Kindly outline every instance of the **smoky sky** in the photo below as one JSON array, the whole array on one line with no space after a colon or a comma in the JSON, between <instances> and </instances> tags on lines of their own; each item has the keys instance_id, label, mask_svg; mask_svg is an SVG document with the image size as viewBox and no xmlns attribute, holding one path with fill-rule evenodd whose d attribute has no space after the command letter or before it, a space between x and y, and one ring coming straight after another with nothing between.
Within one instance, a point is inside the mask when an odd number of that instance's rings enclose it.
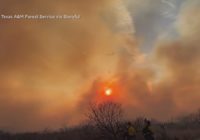
<instances>
[{"instance_id":1,"label":"smoky sky","mask_svg":"<svg viewBox=\"0 0 200 140\"><path fill-rule=\"evenodd\" d=\"M0 1L0 14L80 14L81 18L77 20L8 20L0 19L0 108L0 129L16 132L23 131L37 131L47 128L51 129L78 124L84 119L84 112L87 108L90 102L100 102L109 100L100 94L102 89L106 84L113 86L114 93L109 99L118 102L122 103L127 117L131 119L137 116L145 116L155 118L161 120L166 120L178 115L192 112L199 108L198 100L199 96L199 85L200 81L199 72L199 52L199 37L200 33L199 28L199 3L197 0L185 1L159 1L155 0L150 6L151 0L145 0L139 4L137 1L106 0L98 1L88 0L84 1L60 0L56 2L42 1ZM164 10L160 14L159 10Z\"/></svg>"},{"instance_id":2,"label":"smoky sky","mask_svg":"<svg viewBox=\"0 0 200 140\"><path fill-rule=\"evenodd\" d=\"M147 53L151 52L156 40L163 36L166 38L173 38L177 36L177 32L173 25L179 13L181 6L184 4L185 0L143 0L139 2L129 0L128 10L129 10L134 21L134 25L136 30L136 35L140 40L141 41L140 48L142 51Z\"/></svg>"}]
</instances>

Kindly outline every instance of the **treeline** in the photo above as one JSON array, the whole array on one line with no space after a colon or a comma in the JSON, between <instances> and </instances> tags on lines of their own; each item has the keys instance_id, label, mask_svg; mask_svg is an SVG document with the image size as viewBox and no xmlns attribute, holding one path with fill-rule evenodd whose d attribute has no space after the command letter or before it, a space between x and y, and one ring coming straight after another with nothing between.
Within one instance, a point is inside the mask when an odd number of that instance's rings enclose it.
<instances>
[{"instance_id":1,"label":"treeline","mask_svg":"<svg viewBox=\"0 0 200 140\"><path fill-rule=\"evenodd\" d=\"M91 105L89 111L87 115L87 122L79 126L72 128L63 128L57 131L50 131L46 130L42 132L28 133L20 133L14 134L0 131L0 140L124 140L123 134L125 134L127 121L123 120L123 111L120 104L109 102L97 105ZM155 140L200 140L200 110L196 113L192 114L169 121L164 123L153 120L151 120L152 126L152 130L154 133ZM144 140L142 130L144 126L144 120L146 119L141 117L131 121L137 132L136 136L136 140Z\"/></svg>"}]
</instances>

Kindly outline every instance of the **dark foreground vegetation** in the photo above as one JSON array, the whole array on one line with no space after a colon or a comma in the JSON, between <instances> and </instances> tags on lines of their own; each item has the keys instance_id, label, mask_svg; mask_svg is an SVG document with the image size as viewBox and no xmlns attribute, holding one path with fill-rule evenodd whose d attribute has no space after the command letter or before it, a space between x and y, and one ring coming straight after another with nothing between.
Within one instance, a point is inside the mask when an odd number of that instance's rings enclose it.
<instances>
[{"instance_id":1,"label":"dark foreground vegetation","mask_svg":"<svg viewBox=\"0 0 200 140\"><path fill-rule=\"evenodd\" d=\"M124 134L126 130L126 126L127 122L123 120L123 111L120 104L109 102L110 103L105 103L98 105L91 105L89 111L87 115L88 120L87 123L81 125L77 127L71 128L63 128L57 131L47 131L31 133L23 133L13 134L0 131L0 140L124 140ZM200 140L200 111L196 112L198 113L191 114L184 117L180 117L179 119L171 120L173 121L162 123L151 119L152 126L152 130L154 133L155 140ZM144 125L144 119L142 117L131 121L137 132L136 135L136 140L144 140L142 132Z\"/></svg>"}]
</instances>

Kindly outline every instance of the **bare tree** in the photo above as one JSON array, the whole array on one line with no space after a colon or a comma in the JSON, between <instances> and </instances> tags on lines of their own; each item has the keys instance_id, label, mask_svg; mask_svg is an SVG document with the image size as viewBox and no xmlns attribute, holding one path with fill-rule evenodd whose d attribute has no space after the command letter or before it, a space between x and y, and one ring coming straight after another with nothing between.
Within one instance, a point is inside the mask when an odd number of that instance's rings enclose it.
<instances>
[{"instance_id":1,"label":"bare tree","mask_svg":"<svg viewBox=\"0 0 200 140\"><path fill-rule=\"evenodd\" d=\"M123 116L123 112L120 104L112 102L103 102L105 103L97 104L91 104L89 110L88 117L90 121L94 124L100 133L103 138L103 139L107 139L116 140L120 139L121 133L121 126Z\"/></svg>"}]
</instances>

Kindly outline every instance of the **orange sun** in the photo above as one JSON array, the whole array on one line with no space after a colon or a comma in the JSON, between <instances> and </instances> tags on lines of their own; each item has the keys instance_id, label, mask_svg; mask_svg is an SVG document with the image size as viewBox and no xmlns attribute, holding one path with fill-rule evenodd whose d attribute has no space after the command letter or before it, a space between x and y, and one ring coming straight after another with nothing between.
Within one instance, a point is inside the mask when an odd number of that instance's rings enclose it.
<instances>
[{"instance_id":1,"label":"orange sun","mask_svg":"<svg viewBox=\"0 0 200 140\"><path fill-rule=\"evenodd\" d=\"M110 96L112 93L112 89L108 88L105 90L105 95L108 96Z\"/></svg>"}]
</instances>

